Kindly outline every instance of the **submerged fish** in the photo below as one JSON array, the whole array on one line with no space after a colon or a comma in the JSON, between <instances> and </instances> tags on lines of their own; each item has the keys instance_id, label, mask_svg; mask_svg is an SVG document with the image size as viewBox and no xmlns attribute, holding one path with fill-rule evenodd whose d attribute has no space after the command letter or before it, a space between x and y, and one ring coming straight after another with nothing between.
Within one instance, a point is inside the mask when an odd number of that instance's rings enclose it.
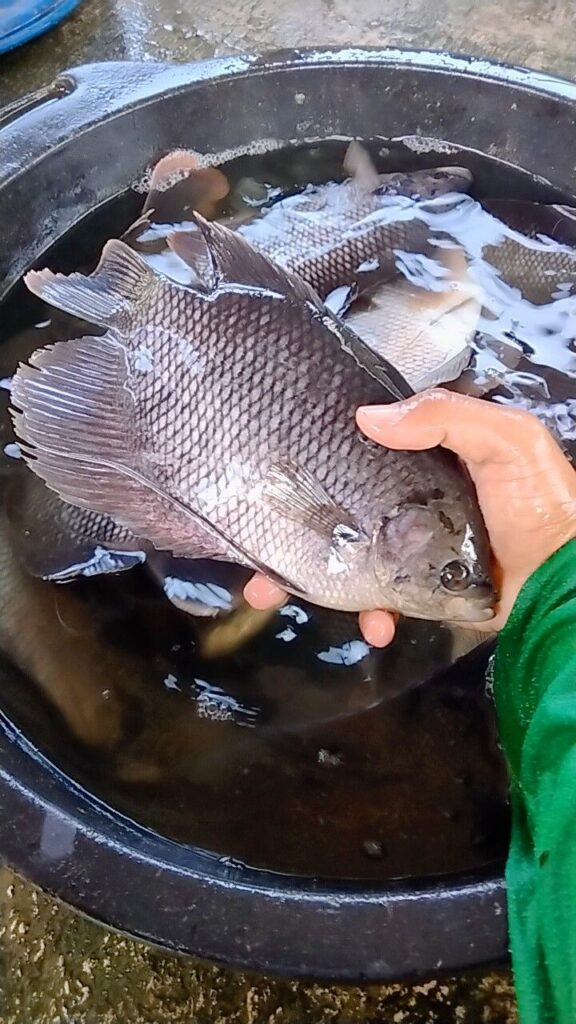
<instances>
[{"instance_id":1,"label":"submerged fish","mask_svg":"<svg viewBox=\"0 0 576 1024\"><path fill-rule=\"evenodd\" d=\"M118 685L124 678L136 678L134 659L121 657L102 642L89 609L66 588L56 590L48 583L30 577L23 569L12 548L4 514L0 509L0 649L24 673L37 684L45 697L64 718L76 737L90 746L106 749L113 749L121 740L124 709Z\"/></svg>"},{"instance_id":2,"label":"submerged fish","mask_svg":"<svg viewBox=\"0 0 576 1024\"><path fill-rule=\"evenodd\" d=\"M400 371L415 392L455 380L469 364L472 352L472 346L481 310L480 291L469 277L466 258L460 248L437 250L447 276L438 279L436 290L416 284L404 278L381 286L370 295L353 304L346 317L346 322L372 350L386 359Z\"/></svg>"},{"instance_id":3,"label":"submerged fish","mask_svg":"<svg viewBox=\"0 0 576 1024\"><path fill-rule=\"evenodd\" d=\"M461 244L475 263L474 271L485 290L487 309L499 292L498 281L518 290L522 298L538 306L571 294L576 286L576 211L567 206L547 206L529 202L483 199L481 203L463 195L451 197L439 197L419 204L418 215L427 224L432 238L437 231L443 233ZM512 301L511 296L505 296L505 304Z\"/></svg>"},{"instance_id":4,"label":"submerged fish","mask_svg":"<svg viewBox=\"0 0 576 1024\"><path fill-rule=\"evenodd\" d=\"M369 156L358 143L352 143L343 164L351 177L340 183L335 182L309 187L302 192L279 200L270 206L252 211L249 223L243 223L236 218L228 223L277 264L303 277L324 299L336 289L343 288L351 297L376 284L398 276L397 259L399 251L428 252L429 227L415 217L418 200L427 200L453 192L467 193L473 178L466 168L436 168L410 172L377 173ZM166 236L176 223L187 223L191 209L203 213L209 203L214 210L223 193L222 173L215 168L196 168L194 156L179 150L156 165L152 181L164 183L147 200L143 217L124 235L124 240L143 253L154 255L166 250ZM176 175L179 184L171 189L170 181ZM220 176L211 180L210 171ZM167 265L161 269L171 275Z\"/></svg>"},{"instance_id":5,"label":"submerged fish","mask_svg":"<svg viewBox=\"0 0 576 1024\"><path fill-rule=\"evenodd\" d=\"M391 401L411 393L404 380L331 315L303 282L283 272L231 231L197 218L196 231L171 235L170 247L189 263L199 285L182 287L156 274L121 241L107 243L97 270L90 276L29 272L28 287L48 302L108 329L104 337L87 337L38 352L14 377L12 397L16 430L31 468L69 503L104 514L158 548L186 557L216 557L258 569L316 604L353 611L382 605L416 617L480 620L492 617L494 595L488 572L488 543L470 482L455 458L445 451L406 453L383 450L362 438L353 422L357 405Z\"/></svg>"},{"instance_id":6,"label":"submerged fish","mask_svg":"<svg viewBox=\"0 0 576 1024\"><path fill-rule=\"evenodd\" d=\"M517 288L527 300L536 304L548 303L561 294L570 294L576 289L576 209L560 205L546 205L523 201L497 200L489 200L482 202L485 208L511 230L497 243L484 246L483 257L496 268L506 283Z\"/></svg>"},{"instance_id":7,"label":"submerged fish","mask_svg":"<svg viewBox=\"0 0 576 1024\"><path fill-rule=\"evenodd\" d=\"M323 299L340 288L349 290L350 298L398 276L398 253L403 252L430 253L429 227L417 217L418 202L451 193L466 193L472 181L472 174L465 168L449 167L403 174L379 175L372 166L368 156L357 143L348 150L345 166L354 175L343 182L310 187L303 192L280 201L262 212L259 218L239 227L238 231L255 247L288 271L296 273L309 283Z\"/></svg>"},{"instance_id":8,"label":"submerged fish","mask_svg":"<svg viewBox=\"0 0 576 1024\"><path fill-rule=\"evenodd\" d=\"M352 302L349 324L371 348L397 367L416 391L455 379L471 360L471 343L480 309L464 259L449 261L443 252L428 245L429 228L413 219L403 220L407 207L390 208L401 221L383 226L374 216L385 197L400 196L416 201L468 189L472 176L465 168L441 168L411 172L377 173L366 149L354 142L345 156L344 167L352 176L342 183L311 187L302 194L279 202L262 213L262 222L269 226L271 217L278 222L266 244L259 245L261 226L240 231L247 237L256 231L255 243L279 264L297 271L311 286L320 286L320 293L334 313L342 314ZM214 168L199 168L195 156L179 150L165 158L154 168L151 193L144 208L150 211L124 237L135 249L152 258L148 262L162 273L186 284L191 273L167 247L167 236L175 222L185 221L195 203L206 202L208 192L214 205L223 194L222 174ZM403 276L400 252L393 247L409 237L411 250L429 251L446 265L447 279L436 292L426 285L411 285ZM372 258L354 266L357 244L372 246ZM376 290L368 291L374 282L394 278ZM212 181L209 171L221 176ZM175 177L178 184L170 187ZM352 301L360 293L360 301Z\"/></svg>"},{"instance_id":9,"label":"submerged fish","mask_svg":"<svg viewBox=\"0 0 576 1024\"><path fill-rule=\"evenodd\" d=\"M153 223L171 224L186 220L189 215L195 212L209 218L213 217L220 201L228 194L229 184L223 172L217 168L201 166L197 156L185 150L176 150L159 160L152 171L149 190L143 208L141 217L121 236L125 242L141 252L154 253L163 251L166 247L164 238L157 234L147 239L142 237Z\"/></svg>"},{"instance_id":10,"label":"submerged fish","mask_svg":"<svg viewBox=\"0 0 576 1024\"><path fill-rule=\"evenodd\" d=\"M250 571L238 565L200 559L175 558L165 553L156 552L148 557L148 566L160 584L166 596L176 607L190 615L206 620L198 636L198 649L203 658L220 658L230 654L259 634L275 614L274 610L262 611L251 608L243 598L243 590L251 575Z\"/></svg>"},{"instance_id":11,"label":"submerged fish","mask_svg":"<svg viewBox=\"0 0 576 1024\"><path fill-rule=\"evenodd\" d=\"M4 504L8 530L15 553L22 567L32 576L59 582L66 582L80 576L89 576L129 569L145 561L146 555L143 547L130 531L118 525L109 517L65 503L36 476L23 466L18 466L4 486Z\"/></svg>"}]
</instances>

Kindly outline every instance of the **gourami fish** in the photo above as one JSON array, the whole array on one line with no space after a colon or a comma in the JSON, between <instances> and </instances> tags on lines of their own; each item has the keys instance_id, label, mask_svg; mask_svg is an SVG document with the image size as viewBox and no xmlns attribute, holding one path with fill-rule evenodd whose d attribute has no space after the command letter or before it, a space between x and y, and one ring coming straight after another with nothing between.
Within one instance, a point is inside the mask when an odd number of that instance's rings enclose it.
<instances>
[{"instance_id":1,"label":"gourami fish","mask_svg":"<svg viewBox=\"0 0 576 1024\"><path fill-rule=\"evenodd\" d=\"M479 621L493 616L494 593L489 576L487 539L471 483L454 456L442 450L408 453L385 450L366 441L355 427L354 413L359 404L390 402L412 393L401 376L330 313L305 281L279 268L232 231L196 216L194 231L171 234L169 246L191 268L193 283L183 287L159 275L122 241L108 242L94 274L65 276L46 270L27 274L28 288L47 302L107 329L105 336L86 337L39 351L15 375L12 390L15 428L30 467L68 503L106 516L151 547L188 558L207 557L239 563L266 573L290 591L326 607L352 611L384 606L415 617Z\"/></svg>"}]
</instances>

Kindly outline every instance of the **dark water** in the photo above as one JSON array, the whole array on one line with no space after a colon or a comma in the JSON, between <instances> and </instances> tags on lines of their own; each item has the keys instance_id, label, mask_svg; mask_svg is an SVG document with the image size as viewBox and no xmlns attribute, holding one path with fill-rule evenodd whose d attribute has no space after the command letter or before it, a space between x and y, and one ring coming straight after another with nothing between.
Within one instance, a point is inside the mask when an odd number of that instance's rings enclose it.
<instances>
[{"instance_id":1,"label":"dark water","mask_svg":"<svg viewBox=\"0 0 576 1024\"><path fill-rule=\"evenodd\" d=\"M372 651L361 639L354 616L323 611L294 600L235 652L214 657L219 640L206 620L196 620L172 607L145 570L58 586L26 575L3 516L0 520L0 644L4 653L0 706L55 765L127 816L175 839L258 867L307 875L385 879L483 871L502 864L508 837L505 773L496 740L493 708L485 692L486 645L470 650L476 640L439 624L404 621L388 651ZM492 368L500 374L489 398L528 407L548 421L570 450L574 436L576 400L571 325L551 302L547 328L535 306L497 292L502 305L477 336L470 381L476 381ZM344 144L327 144L306 149L237 159L225 167L234 188L220 213L232 216L312 183L340 177ZM46 308L19 286L4 304L1 321L0 378L9 378L18 362L46 342L78 333L78 325ZM126 228L138 214L143 197L129 191L60 241L42 263L66 271L93 266L103 242ZM521 174L473 154L441 161L469 164L477 176L472 198L507 197L556 201L562 198ZM378 156L382 170L426 165L426 157L392 151ZM2 459L3 488L28 470L14 458ZM13 442L7 416L8 390L2 390L1 446ZM513 371L499 361L503 341L520 352ZM458 230L472 236L474 206Z\"/></svg>"}]
</instances>

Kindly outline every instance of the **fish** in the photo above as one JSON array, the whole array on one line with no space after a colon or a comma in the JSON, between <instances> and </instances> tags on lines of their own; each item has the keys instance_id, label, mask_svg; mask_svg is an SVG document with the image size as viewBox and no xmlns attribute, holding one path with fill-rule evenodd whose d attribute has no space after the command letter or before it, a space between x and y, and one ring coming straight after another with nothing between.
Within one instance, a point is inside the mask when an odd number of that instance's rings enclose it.
<instances>
[{"instance_id":1,"label":"fish","mask_svg":"<svg viewBox=\"0 0 576 1024\"><path fill-rule=\"evenodd\" d=\"M437 291L404 279L383 285L351 306L345 318L346 323L374 352L382 356L399 370L414 391L418 392L458 379L469 364L481 309L481 292L469 277L466 258L461 247L438 249L439 267L446 275L438 279Z\"/></svg>"},{"instance_id":2,"label":"fish","mask_svg":"<svg viewBox=\"0 0 576 1024\"><path fill-rule=\"evenodd\" d=\"M390 248L381 259L365 260L363 269L342 285L340 258L333 246L340 243L337 226L332 226L333 240L327 247L324 223L318 219L309 222L308 250L292 239L291 198L280 231L287 230L286 246L304 262L292 268L313 286L318 283L318 258L322 261L321 273L326 287L335 282L336 288L323 299L338 316L349 310L352 328L378 353L397 366L416 391L455 379L471 361L471 341L479 314L470 280L466 280L466 266L461 259L455 272L447 265L450 281L440 293L408 283L402 275L401 256ZM297 197L297 216L303 201L307 216L313 208L319 211L327 188L337 215L343 220L342 230L350 229L350 218L365 212L367 200L371 209L378 196L403 196L416 201L468 188L473 176L464 168L441 168L421 171L378 174L368 152L358 143L350 144L344 160L344 169L350 176L343 184L314 187L313 198L307 190L305 199ZM196 156L178 150L157 164L152 175L152 193L147 200L142 220L137 223L146 233L135 239L133 227L122 238L145 255L156 257L167 249L166 238L176 220L181 222L210 189L215 203L226 191L219 178L197 181L197 177L217 168L199 168ZM172 252L149 264L185 283L189 276L189 268L180 277L177 257ZM427 243L428 228L411 220L399 230L415 231L414 242L420 237L420 247L442 258L442 250L431 250ZM291 265L284 250L273 247L268 255L280 265ZM370 280L394 278L377 290L369 291ZM153 226L147 216L147 208L160 223ZM284 208L281 200L273 208L277 213ZM324 246L321 257L308 258ZM398 240L393 233L389 240L391 244ZM463 290L468 293L468 301L464 301ZM174 177L179 184L170 188Z\"/></svg>"},{"instance_id":3,"label":"fish","mask_svg":"<svg viewBox=\"0 0 576 1024\"><path fill-rule=\"evenodd\" d=\"M197 642L200 655L207 660L228 656L257 636L269 623L275 613L274 609L263 611L252 608L243 597L243 590L251 575L251 571L236 564L198 559L177 559L165 552L154 552L148 556L147 566L172 604L181 611L205 622L199 632Z\"/></svg>"},{"instance_id":4,"label":"fish","mask_svg":"<svg viewBox=\"0 0 576 1024\"><path fill-rule=\"evenodd\" d=\"M30 271L25 278L28 288L48 303L97 324L107 332L42 349L14 375L11 396L14 429L29 467L69 504L103 514L156 548L180 557L232 561L258 571L314 604L350 611L383 606L418 618L483 621L494 615L495 592L490 578L488 541L471 482L455 457L443 450L409 453L386 450L364 439L354 423L359 404L389 403L413 394L405 380L330 313L307 283L279 268L238 235L195 214L195 230L170 235L170 247L191 266L197 285L180 286L155 272L123 241L109 241L92 275Z\"/></svg>"},{"instance_id":5,"label":"fish","mask_svg":"<svg viewBox=\"0 0 576 1024\"><path fill-rule=\"evenodd\" d=\"M71 737L101 757L98 774L129 784L156 784L182 773L203 784L214 784L232 765L239 771L246 755L245 731L229 718L206 715L201 693L193 703L182 693L167 688L171 666L156 631L160 611L157 600L149 615L137 619L137 636L153 635L154 660L143 650L129 650L125 643L112 642L105 627L110 607L110 593L106 601L106 614L93 603L81 599L72 587L55 587L49 582L32 578L22 566L12 544L5 513L0 508L0 653L26 677L19 690L28 709L35 699L35 686L57 715ZM257 712L238 703L237 719L251 721ZM68 739L59 732L59 744ZM222 694L222 705L226 707L226 694Z\"/></svg>"},{"instance_id":6,"label":"fish","mask_svg":"<svg viewBox=\"0 0 576 1024\"><path fill-rule=\"evenodd\" d=\"M182 610L196 616L222 616L224 610L212 608L208 602L190 599L214 576L214 565L206 578L202 563L195 560L174 560L167 552L152 552L149 545L115 524L109 517L84 512L65 504L36 477L31 476L10 489L9 512L14 544L25 569L36 577L66 582L77 576L126 570L146 559L146 566L160 584L169 600ZM473 305L456 306L448 284L443 292L437 293L413 286L400 277L397 293L393 285L376 292L368 308L359 311L352 326L377 353L394 361L416 391L451 378L455 367L467 365L471 351L466 329L466 316L459 316ZM196 154L182 150L170 153L155 165L142 217L121 237L148 260L167 249L166 224L156 233L149 230L155 219L180 221L193 208L212 216L229 189L226 177L218 168L201 166ZM365 149L354 143L346 154L345 167L362 188L379 188L381 192L416 196L432 196L454 185L453 174L458 179L458 168L378 175ZM235 643L234 637L252 637L259 618L237 597L233 621L210 628L214 650L220 650L220 642ZM54 309L49 326L40 333L50 342L74 337L74 331L88 329L87 323ZM25 347L33 351L36 331L32 331ZM409 372L411 365L426 370L417 377ZM460 348L456 334L461 326ZM351 307L357 312L362 300ZM462 172L463 184L469 172ZM183 262L169 250L174 260Z\"/></svg>"},{"instance_id":7,"label":"fish","mask_svg":"<svg viewBox=\"0 0 576 1024\"><path fill-rule=\"evenodd\" d=\"M437 233L443 233L462 244L479 269L488 267L494 276L510 288L517 289L523 299L537 307L573 293L576 282L576 209L566 206L484 198L481 203L464 195L437 198L419 204L418 217L427 224L432 238ZM494 284L483 274L483 283L488 293L494 290Z\"/></svg>"},{"instance_id":8,"label":"fish","mask_svg":"<svg viewBox=\"0 0 576 1024\"><path fill-rule=\"evenodd\" d=\"M408 173L377 174L366 151L354 142L349 148L345 160L345 168L353 174L343 182L309 187L300 193L277 202L253 220L238 227L239 233L259 251L290 272L298 274L314 288L323 300L340 287L349 293L349 300L380 283L395 279L398 275L398 252L430 253L430 228L417 217L419 201L451 193L466 193L472 182L472 174L466 168L448 167Z\"/></svg>"},{"instance_id":9,"label":"fish","mask_svg":"<svg viewBox=\"0 0 576 1024\"><path fill-rule=\"evenodd\" d=\"M560 294L572 294L576 287L576 209L562 204L547 205L518 200L489 200L483 200L483 207L510 229L497 244L486 244L483 249L483 257L496 268L504 281L512 287L518 288L525 299L537 305L549 303Z\"/></svg>"},{"instance_id":10,"label":"fish","mask_svg":"<svg viewBox=\"0 0 576 1024\"><path fill-rule=\"evenodd\" d=\"M416 216L418 202L450 193L467 193L472 182L472 173L463 167L442 167L410 172L377 173L367 152L357 143L351 143L345 156L344 169L351 175L346 180L308 187L303 192L280 199L271 205L253 210L246 224L244 217L224 221L280 266L303 277L323 299L341 287L349 300L378 283L398 277L397 257L398 251L429 252L429 227ZM196 180L211 170L224 177L217 168L196 168L197 159L183 150L169 155L155 167L152 179L165 183L163 188L156 188L146 202L142 217L124 234L123 239L140 251L153 257L166 250L166 238L176 221L186 223L190 210L205 211L197 206L200 200L211 202L214 211L225 187L219 178ZM175 176L179 184L171 189L168 184Z\"/></svg>"},{"instance_id":11,"label":"fish","mask_svg":"<svg viewBox=\"0 0 576 1024\"><path fill-rule=\"evenodd\" d=\"M121 236L124 241L140 252L154 253L163 251L166 247L162 234L152 234L151 239L143 237L154 223L172 224L186 219L189 212L196 212L208 218L215 216L219 203L227 196L230 186L225 174L218 167L202 166L197 155L187 150L174 150L155 163L151 176L149 188L141 215Z\"/></svg>"},{"instance_id":12,"label":"fish","mask_svg":"<svg viewBox=\"0 0 576 1024\"><path fill-rule=\"evenodd\" d=\"M45 697L57 710L77 738L88 746L102 750L113 750L121 740L124 704L117 684L126 676L134 678L134 661L122 657L102 643L89 609L79 601L68 588L54 589L48 582L31 578L23 568L13 549L4 511L0 510L0 648L4 655L38 686Z\"/></svg>"},{"instance_id":13,"label":"fish","mask_svg":"<svg viewBox=\"0 0 576 1024\"><path fill-rule=\"evenodd\" d=\"M176 559L167 552L158 551L107 516L66 503L23 463L14 468L4 484L3 499L5 526L14 554L20 566L29 576L61 584L69 583L79 578L121 573L142 566L161 588L165 598L179 610L198 618L214 618L235 612L234 624L203 633L202 645L218 653L226 642L231 650L257 632L269 620L265 613L251 615L241 593L251 573L236 566L190 559Z\"/></svg>"},{"instance_id":14,"label":"fish","mask_svg":"<svg viewBox=\"0 0 576 1024\"><path fill-rule=\"evenodd\" d=\"M118 525L109 517L65 503L36 476L24 466L18 466L6 481L4 488L4 506L6 517L6 525L14 550L22 568L31 576L55 582L65 583L78 577L118 572L131 569L145 561L146 553L131 532Z\"/></svg>"},{"instance_id":15,"label":"fish","mask_svg":"<svg viewBox=\"0 0 576 1024\"><path fill-rule=\"evenodd\" d=\"M267 665L277 659L278 641L283 641L288 652L292 651L292 642L303 639L304 632L318 635L316 679L321 667L327 665L351 666L366 659L373 651L361 636L356 615L318 608L294 599L280 609L262 611L251 608L243 597L244 588L251 575L251 571L230 563L172 558L163 554L152 571L162 570L157 578L171 601L184 612L198 619L196 643L199 655L207 661L229 657L256 640L267 629L272 630L277 644L258 659ZM432 673L442 670L486 640L486 635L470 629L415 621L410 625L400 625L393 656L379 654L384 674L387 678L398 662L398 639L402 648L407 640L434 655ZM393 693L404 692L407 687L419 685L422 681L412 660L409 659L400 684L397 679L393 688L387 682L379 690L378 702L391 699ZM434 630L445 631L440 635L451 638L438 652L429 647L435 636ZM302 646L298 643L295 658L301 668Z\"/></svg>"}]
</instances>

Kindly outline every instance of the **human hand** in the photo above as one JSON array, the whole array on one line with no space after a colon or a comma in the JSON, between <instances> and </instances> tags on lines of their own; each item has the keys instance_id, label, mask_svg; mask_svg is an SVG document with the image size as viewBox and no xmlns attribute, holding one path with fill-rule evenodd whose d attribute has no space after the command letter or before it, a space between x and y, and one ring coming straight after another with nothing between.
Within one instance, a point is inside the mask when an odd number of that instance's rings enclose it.
<instances>
[{"instance_id":1,"label":"human hand","mask_svg":"<svg viewBox=\"0 0 576 1024\"><path fill-rule=\"evenodd\" d=\"M481 510L486 524L496 565L495 576L500 592L496 617L486 623L460 625L479 630L496 631L503 627L522 586L531 574L565 543L576 536L576 473L552 436L533 414L439 389L435 389L396 404L360 408L357 413L358 427L372 440L389 448L407 450L422 450L440 445L455 452L465 463L475 485ZM381 610L361 612L360 625L367 642L383 648L394 638L396 616ZM287 596L278 586L261 576L254 576L245 589L246 600L253 607L263 609L281 605Z\"/></svg>"}]
</instances>

